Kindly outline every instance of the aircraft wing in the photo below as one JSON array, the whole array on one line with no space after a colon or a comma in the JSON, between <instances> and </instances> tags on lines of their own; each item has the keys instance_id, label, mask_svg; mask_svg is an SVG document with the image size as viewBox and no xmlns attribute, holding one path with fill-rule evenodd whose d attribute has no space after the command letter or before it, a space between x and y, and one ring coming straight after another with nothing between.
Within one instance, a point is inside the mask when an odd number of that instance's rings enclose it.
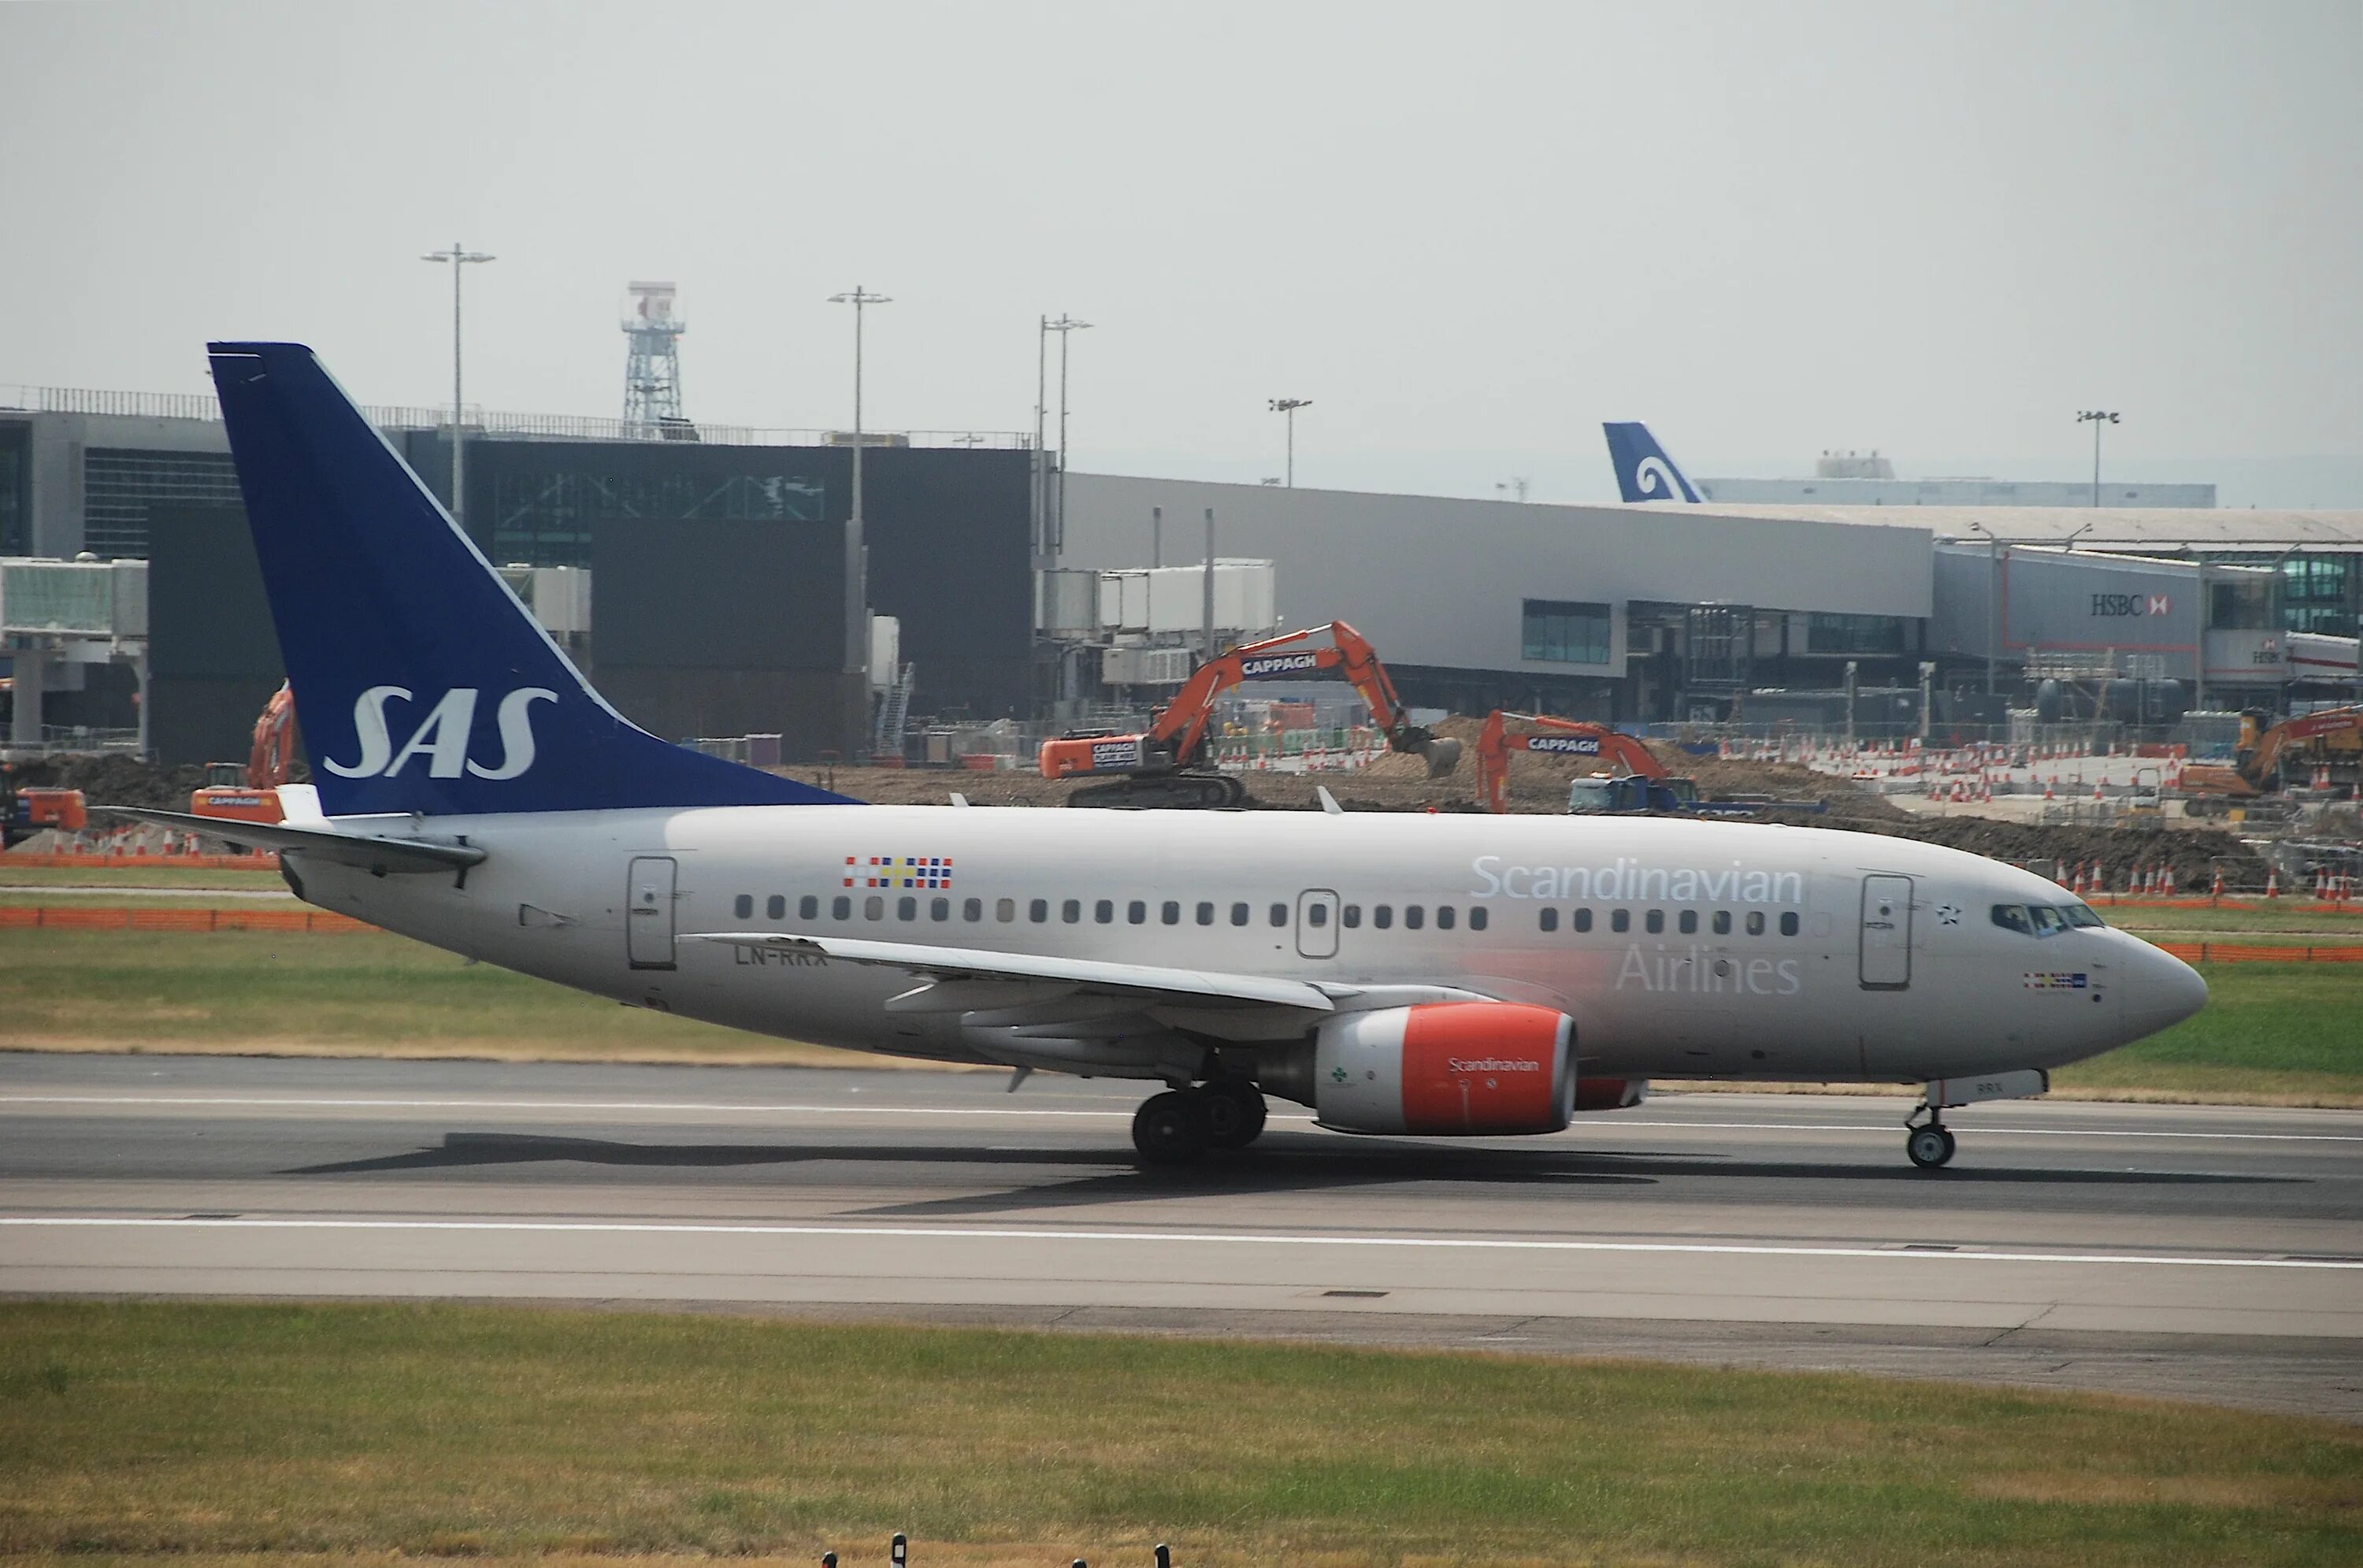
<instances>
[{"instance_id":1,"label":"aircraft wing","mask_svg":"<svg viewBox=\"0 0 2363 1568\"><path fill-rule=\"evenodd\" d=\"M832 960L902 970L929 977L932 983L887 1004L892 1010L912 1011L967 1010L1017 1006L1077 993L1129 1000L1139 1005L1270 1006L1325 1014L1337 1009L1328 990L1307 982L1237 974L871 940L770 933L684 933L684 941L705 941L752 949L821 955Z\"/></svg>"},{"instance_id":2,"label":"aircraft wing","mask_svg":"<svg viewBox=\"0 0 2363 1568\"><path fill-rule=\"evenodd\" d=\"M157 809L107 806L91 808L184 832L193 832L239 846L305 853L326 860L379 873L453 872L482 862L487 856L483 848L452 841L415 838L381 838L327 826L250 823Z\"/></svg>"}]
</instances>

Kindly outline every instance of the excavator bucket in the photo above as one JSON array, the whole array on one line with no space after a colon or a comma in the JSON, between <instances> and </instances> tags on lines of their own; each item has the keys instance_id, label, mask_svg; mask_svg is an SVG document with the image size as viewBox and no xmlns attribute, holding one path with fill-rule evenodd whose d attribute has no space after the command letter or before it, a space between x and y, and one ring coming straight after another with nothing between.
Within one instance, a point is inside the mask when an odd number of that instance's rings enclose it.
<instances>
[{"instance_id":1,"label":"excavator bucket","mask_svg":"<svg viewBox=\"0 0 2363 1568\"><path fill-rule=\"evenodd\" d=\"M1439 736L1430 738L1417 748L1425 757L1428 778L1441 778L1455 773L1463 750L1462 743L1458 739Z\"/></svg>"}]
</instances>

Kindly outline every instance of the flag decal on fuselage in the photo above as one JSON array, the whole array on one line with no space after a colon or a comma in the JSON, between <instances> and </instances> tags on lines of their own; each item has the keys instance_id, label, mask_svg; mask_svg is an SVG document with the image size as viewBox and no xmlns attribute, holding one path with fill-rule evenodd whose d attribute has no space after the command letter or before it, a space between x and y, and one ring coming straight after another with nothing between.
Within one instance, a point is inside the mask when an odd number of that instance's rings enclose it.
<instances>
[{"instance_id":1,"label":"flag decal on fuselage","mask_svg":"<svg viewBox=\"0 0 2363 1568\"><path fill-rule=\"evenodd\" d=\"M949 889L953 878L952 857L872 856L866 857L846 856L843 888L934 889Z\"/></svg>"}]
</instances>

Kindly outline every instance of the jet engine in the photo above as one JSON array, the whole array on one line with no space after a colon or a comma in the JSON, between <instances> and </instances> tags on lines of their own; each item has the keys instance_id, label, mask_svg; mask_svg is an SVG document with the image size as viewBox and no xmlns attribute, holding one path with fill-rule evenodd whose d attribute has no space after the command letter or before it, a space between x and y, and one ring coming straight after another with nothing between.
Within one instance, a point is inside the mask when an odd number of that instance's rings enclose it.
<instances>
[{"instance_id":1,"label":"jet engine","mask_svg":"<svg viewBox=\"0 0 2363 1568\"><path fill-rule=\"evenodd\" d=\"M1309 1046L1269 1054L1259 1077L1266 1090L1314 1107L1320 1124L1348 1132L1484 1135L1556 1132L1566 1128L1574 1109L1577 1079L1570 1017L1550 1009L1513 1002L1431 1002L1339 1015L1324 1021Z\"/></svg>"}]
</instances>

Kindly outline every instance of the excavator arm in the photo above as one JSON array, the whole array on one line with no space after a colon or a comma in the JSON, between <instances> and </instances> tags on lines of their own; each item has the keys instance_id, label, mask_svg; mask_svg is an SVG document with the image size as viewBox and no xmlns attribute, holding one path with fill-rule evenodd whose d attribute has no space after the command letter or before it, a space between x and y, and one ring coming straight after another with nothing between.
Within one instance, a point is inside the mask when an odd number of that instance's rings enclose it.
<instances>
[{"instance_id":1,"label":"excavator arm","mask_svg":"<svg viewBox=\"0 0 2363 1568\"><path fill-rule=\"evenodd\" d=\"M1477 790L1482 808L1496 814L1507 812L1507 765L1513 751L1525 751L1595 759L1649 780L1666 778L1667 770L1638 740L1603 725L1547 715L1524 714L1498 710L1489 714L1477 743Z\"/></svg>"}]
</instances>

